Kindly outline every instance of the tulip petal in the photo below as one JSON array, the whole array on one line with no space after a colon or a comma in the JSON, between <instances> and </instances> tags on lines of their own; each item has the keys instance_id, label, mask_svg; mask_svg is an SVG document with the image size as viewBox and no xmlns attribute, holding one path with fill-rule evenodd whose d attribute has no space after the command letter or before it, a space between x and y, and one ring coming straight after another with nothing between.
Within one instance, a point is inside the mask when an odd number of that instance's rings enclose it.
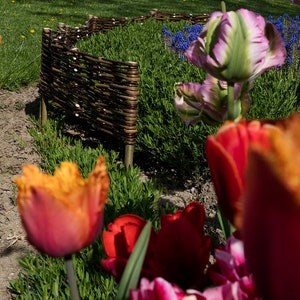
<instances>
[{"instance_id":1,"label":"tulip petal","mask_svg":"<svg viewBox=\"0 0 300 300\"><path fill-rule=\"evenodd\" d=\"M150 282L148 279L144 278L141 279L140 286L138 290L131 290L130 297L131 300L185 300L183 299L197 300L206 299L197 291L192 291L186 293L177 286L168 282L163 278L159 277Z\"/></svg>"},{"instance_id":2,"label":"tulip petal","mask_svg":"<svg viewBox=\"0 0 300 300\"><path fill-rule=\"evenodd\" d=\"M275 127L271 125L266 124L256 121L246 121L242 120L238 123L234 122L227 122L223 125L215 136L209 136L206 143L206 153L219 204L224 214L235 227L239 227L241 208L240 199L245 187L245 170L248 156L248 152L250 145L256 145L266 149L270 146L268 137L270 133Z\"/></svg>"},{"instance_id":3,"label":"tulip petal","mask_svg":"<svg viewBox=\"0 0 300 300\"><path fill-rule=\"evenodd\" d=\"M239 282L235 282L233 283L229 283L211 288L206 289L203 293L203 296L210 300L231 299L233 300L248 299L247 294L244 293L241 289L239 285Z\"/></svg>"},{"instance_id":4,"label":"tulip petal","mask_svg":"<svg viewBox=\"0 0 300 300\"><path fill-rule=\"evenodd\" d=\"M106 253L109 257L123 257L128 258L131 253L137 239L139 235L146 223L146 220L136 215L130 214L126 214L128 215L123 215L114 220L114 222L108 225L108 231L104 230L102 234L103 245Z\"/></svg>"},{"instance_id":5,"label":"tulip petal","mask_svg":"<svg viewBox=\"0 0 300 300\"><path fill-rule=\"evenodd\" d=\"M265 64L260 72L260 74L266 70L267 69L274 66L281 66L285 61L287 54L287 53L284 42L280 34L276 29L274 25L270 23L267 23L265 29L265 33L266 37L269 41L270 46L267 57L266 58Z\"/></svg>"},{"instance_id":6,"label":"tulip petal","mask_svg":"<svg viewBox=\"0 0 300 300\"><path fill-rule=\"evenodd\" d=\"M190 288L195 286L200 287L204 282L204 268L208 262L211 244L211 239L204 234L203 224L204 210L201 203L193 202L183 211L178 219L173 220L165 218L162 221L160 231L156 234L155 242L152 246L151 253L151 258L149 262L151 273L153 278L158 277L162 277L167 280L176 284L183 288ZM199 225L197 222L198 218Z\"/></svg>"},{"instance_id":7,"label":"tulip petal","mask_svg":"<svg viewBox=\"0 0 300 300\"><path fill-rule=\"evenodd\" d=\"M41 251L49 254L54 257L59 257L67 255L80 250L83 246L83 244L89 231L88 225L88 221L84 213L80 212L80 210L67 210L61 202L56 201L41 189L35 188L32 193L32 197L25 202L22 215L21 216L24 227L26 230L28 240Z\"/></svg>"},{"instance_id":8,"label":"tulip petal","mask_svg":"<svg viewBox=\"0 0 300 300\"><path fill-rule=\"evenodd\" d=\"M240 9L235 12L231 11L224 13L218 12L213 13L198 38L191 43L185 54L189 62L200 68L204 68L208 73L220 80L237 83L253 80L259 75L271 67L282 65L287 55L283 40L280 34L273 25L267 24L262 16L258 16L254 12L244 9Z\"/></svg>"},{"instance_id":9,"label":"tulip petal","mask_svg":"<svg viewBox=\"0 0 300 300\"><path fill-rule=\"evenodd\" d=\"M299 148L300 142L299 125L300 119L299 115L294 115L288 119L286 123L278 124L284 130L272 133L272 147L268 152L264 149L253 149L249 156L249 166L246 179L247 181L244 204L244 224L243 236L245 243L245 252L249 267L253 274L258 288L264 299L300 299L299 281L300 271L300 240L298 236L298 229L300 225L300 195Z\"/></svg>"},{"instance_id":10,"label":"tulip petal","mask_svg":"<svg viewBox=\"0 0 300 300\"><path fill-rule=\"evenodd\" d=\"M60 167L56 169L54 175L42 173L37 167L30 165L23 166L23 176L14 179L19 189L17 201L18 209L29 241L41 251L54 257L67 255L76 252L89 245L96 239L99 234L103 221L103 211L107 196L109 181L104 157L99 157L95 166L88 179L83 179L76 164L69 162L63 162Z\"/></svg>"},{"instance_id":11,"label":"tulip petal","mask_svg":"<svg viewBox=\"0 0 300 300\"><path fill-rule=\"evenodd\" d=\"M242 178L239 173L234 160L223 147L223 146L214 139L211 135L207 140L206 145L206 153L210 168L213 181L219 204L223 213L229 220L233 225L234 221L234 216L238 208L236 207L244 187ZM226 180L227 177L230 180Z\"/></svg>"}]
</instances>

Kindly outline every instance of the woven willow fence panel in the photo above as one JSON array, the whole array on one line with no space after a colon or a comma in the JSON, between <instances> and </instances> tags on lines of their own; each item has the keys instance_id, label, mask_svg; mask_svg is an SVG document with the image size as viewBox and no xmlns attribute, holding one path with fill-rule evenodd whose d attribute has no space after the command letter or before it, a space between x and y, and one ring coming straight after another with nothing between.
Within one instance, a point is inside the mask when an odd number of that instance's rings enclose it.
<instances>
[{"instance_id":1,"label":"woven willow fence panel","mask_svg":"<svg viewBox=\"0 0 300 300\"><path fill-rule=\"evenodd\" d=\"M41 72L39 86L39 92L41 96L41 120L43 124L47 117L46 109L50 100L52 105L75 119L86 122L87 126L91 126L102 132L110 135L123 141L125 145L125 162L126 166L132 165L133 157L133 151L137 130L137 121L139 90L138 86L140 80L138 62L122 62L94 56L79 51L74 46L79 39L86 39L98 32L104 33L115 27L127 25L129 18L101 18L90 16L84 26L72 28L63 24L59 25L56 31L45 27L42 34ZM130 19L132 21L141 22L150 18L160 21L168 20L175 21L187 20L193 24L197 23L201 24L207 21L208 15L173 14L152 10L148 15Z\"/></svg>"}]
</instances>

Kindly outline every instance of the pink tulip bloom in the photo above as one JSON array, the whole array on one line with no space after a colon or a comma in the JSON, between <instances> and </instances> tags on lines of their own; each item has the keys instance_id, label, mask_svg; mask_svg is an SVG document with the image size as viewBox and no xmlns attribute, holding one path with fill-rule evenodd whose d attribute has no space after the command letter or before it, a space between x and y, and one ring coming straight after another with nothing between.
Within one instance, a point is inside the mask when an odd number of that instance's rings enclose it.
<instances>
[{"instance_id":1,"label":"pink tulip bloom","mask_svg":"<svg viewBox=\"0 0 300 300\"><path fill-rule=\"evenodd\" d=\"M265 148L269 148L269 133L274 126L257 121L248 121L242 120L239 122L227 121L219 130L216 134L208 137L206 144L206 150L207 158L211 173L219 205L224 214L235 227L240 227L241 212L242 204L241 202L245 187L245 171L248 159L249 146L259 146Z\"/></svg>"},{"instance_id":2,"label":"pink tulip bloom","mask_svg":"<svg viewBox=\"0 0 300 300\"><path fill-rule=\"evenodd\" d=\"M227 86L227 82L219 80L208 74L207 78L202 84L191 82L184 83L184 82L176 84L175 97L175 107L179 116L180 116L187 125L196 123L199 119L208 124L219 124L224 122L227 118L228 113L227 102L228 93ZM234 88L234 96L235 102L238 107L239 114L237 118L243 117L248 111L251 101L249 93L250 84L246 83L242 84L235 83Z\"/></svg>"},{"instance_id":3,"label":"pink tulip bloom","mask_svg":"<svg viewBox=\"0 0 300 300\"><path fill-rule=\"evenodd\" d=\"M139 289L131 290L130 295L130 300L205 300L206 298L204 297L197 291L189 293L190 292L185 292L175 285L170 283L164 279L160 277L154 279L151 283L148 279L144 278L141 279L140 285Z\"/></svg>"},{"instance_id":4,"label":"pink tulip bloom","mask_svg":"<svg viewBox=\"0 0 300 300\"><path fill-rule=\"evenodd\" d=\"M63 162L60 167L55 171L54 175L44 174L37 167L30 165L23 166L23 176L14 180L19 190L17 200L18 209L21 216L22 222L27 234L28 241L39 250L53 257L62 257L81 250L91 244L98 236L102 227L104 206L107 199L107 193L109 185L109 178L107 172L107 168L104 161L104 157L100 157L97 162L95 167L87 179L83 179L80 174L77 165L69 162Z\"/></svg>"},{"instance_id":5,"label":"pink tulip bloom","mask_svg":"<svg viewBox=\"0 0 300 300\"><path fill-rule=\"evenodd\" d=\"M245 245L245 254L248 261L249 270L253 273L257 287L264 299L300 299L299 279L300 275L300 240L299 236L300 218L300 114L293 114L287 119L276 123L278 130L273 132L270 136L270 148L251 148L249 155L249 161L246 176L246 188L244 196L244 210L243 237Z\"/></svg>"},{"instance_id":6,"label":"pink tulip bloom","mask_svg":"<svg viewBox=\"0 0 300 300\"><path fill-rule=\"evenodd\" d=\"M229 82L242 82L255 79L259 75L271 67L280 66L284 63L287 54L283 40L280 34L272 24L266 23L263 17L245 9L240 9L235 12L214 12L211 16L197 40L192 42L185 54L188 60L199 68L203 68L214 77Z\"/></svg>"},{"instance_id":7,"label":"pink tulip bloom","mask_svg":"<svg viewBox=\"0 0 300 300\"><path fill-rule=\"evenodd\" d=\"M243 242L232 235L228 240L223 250L216 249L215 256L216 261L214 265L212 265L208 272L212 280L216 287L210 288L204 291L203 295L207 297L207 299L229 299L236 300L243 299L256 300L260 299L257 292L252 275L248 270L245 259Z\"/></svg>"}]
</instances>

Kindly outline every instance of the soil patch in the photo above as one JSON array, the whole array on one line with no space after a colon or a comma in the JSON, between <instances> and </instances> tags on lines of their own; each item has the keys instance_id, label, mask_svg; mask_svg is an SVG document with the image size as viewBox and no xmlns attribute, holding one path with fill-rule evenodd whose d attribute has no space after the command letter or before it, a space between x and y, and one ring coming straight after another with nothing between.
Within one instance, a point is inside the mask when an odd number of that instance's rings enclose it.
<instances>
[{"instance_id":1,"label":"soil patch","mask_svg":"<svg viewBox=\"0 0 300 300\"><path fill-rule=\"evenodd\" d=\"M0 189L0 266L0 300L12 299L8 291L9 281L16 279L20 270L18 260L25 256L27 252L34 250L28 244L25 238L25 234L20 221L16 206L16 188L12 180L13 176L19 176L22 171L22 165L27 164L39 164L40 160L34 149L32 138L28 132L28 128L32 126L29 120L29 116L34 108L34 104L38 95L36 85L32 85L19 92L11 92L0 89Z\"/></svg>"},{"instance_id":2,"label":"soil patch","mask_svg":"<svg viewBox=\"0 0 300 300\"><path fill-rule=\"evenodd\" d=\"M19 265L19 260L29 252L35 251L26 240L25 233L22 227L16 205L16 188L12 180L13 177L21 175L22 171L22 165L27 164L39 165L41 160L34 148L33 140L28 131L32 124L29 119L31 115L36 115L38 108L38 89L36 84L27 87L18 92L11 92L0 89L0 200L0 299L5 300L12 299L9 290L9 282L16 279L21 269ZM172 172L165 172L166 170L155 169L150 172L139 166L142 170L142 180L147 180L147 178L152 178L160 182L163 189L163 193L160 198L161 205L166 205L171 204L183 209L190 201L197 200L201 200L206 208L207 221L206 222L206 231L212 236L213 240L218 242L223 241L222 234L217 225L216 206L216 199L213 187L210 181L196 182L188 181L183 184L178 185L178 177L175 181Z\"/></svg>"}]
</instances>

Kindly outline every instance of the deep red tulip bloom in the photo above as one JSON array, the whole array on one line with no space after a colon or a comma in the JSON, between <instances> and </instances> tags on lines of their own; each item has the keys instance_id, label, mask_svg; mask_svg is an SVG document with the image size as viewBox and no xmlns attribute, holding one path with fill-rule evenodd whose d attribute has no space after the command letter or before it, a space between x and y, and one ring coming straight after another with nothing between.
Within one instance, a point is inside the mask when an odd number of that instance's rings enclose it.
<instances>
[{"instance_id":1,"label":"deep red tulip bloom","mask_svg":"<svg viewBox=\"0 0 300 300\"><path fill-rule=\"evenodd\" d=\"M184 289L194 287L201 288L205 282L204 270L207 265L210 253L211 245L211 238L205 235L204 230L205 213L203 205L198 202L192 202L183 211L179 211L172 215L164 215L161 220L161 229L157 232L152 232L142 270L141 275L151 280L157 277L162 277L166 280L179 286ZM108 258L101 261L102 266L119 280L122 274L139 235L146 223L145 220L135 215L123 215L118 218L108 226L108 231L103 231L103 245Z\"/></svg>"},{"instance_id":2,"label":"deep red tulip bloom","mask_svg":"<svg viewBox=\"0 0 300 300\"><path fill-rule=\"evenodd\" d=\"M300 115L294 114L286 120L277 123L278 130L273 132L270 137L271 146L267 149L262 147L251 149L249 155L249 164L246 176L246 188L244 198L244 212L243 233L245 248L245 254L250 271L254 274L256 284L264 299L300 299L299 279L300 275L300 239L299 235L300 221Z\"/></svg>"},{"instance_id":3,"label":"deep red tulip bloom","mask_svg":"<svg viewBox=\"0 0 300 300\"><path fill-rule=\"evenodd\" d=\"M205 235L204 230L205 213L203 205L198 202L192 202L182 211L177 212L175 215L164 215L161 220L161 228L156 235L153 243L151 243L151 256L149 262L152 278L158 277L162 277L168 281L176 284L183 289L192 288L200 288L205 284L204 271L209 259L211 244L211 238Z\"/></svg>"},{"instance_id":4,"label":"deep red tulip bloom","mask_svg":"<svg viewBox=\"0 0 300 300\"><path fill-rule=\"evenodd\" d=\"M274 126L257 121L248 121L242 120L238 123L231 121L226 122L215 135L209 136L206 143L206 154L220 208L232 224L237 227L239 222L241 207L241 197L245 188L245 169L247 164L249 147L257 145L265 148L269 148L269 132Z\"/></svg>"},{"instance_id":5,"label":"deep red tulip bloom","mask_svg":"<svg viewBox=\"0 0 300 300\"><path fill-rule=\"evenodd\" d=\"M118 282L120 280L130 255L131 255L136 242L143 228L146 224L146 220L136 215L131 214L127 214L119 217L112 223L109 224L107 230L103 231L102 237L104 249L108 257L107 259L102 259L101 264L106 271L113 275ZM143 276L148 275L146 267L142 271ZM144 266L148 265L147 264L147 257L146 255Z\"/></svg>"},{"instance_id":6,"label":"deep red tulip bloom","mask_svg":"<svg viewBox=\"0 0 300 300\"><path fill-rule=\"evenodd\" d=\"M109 178L107 172L107 168L105 164L104 157L100 157L97 162L94 169L87 179L83 179L76 164L68 162L63 162L53 175L42 173L37 167L30 165L23 166L23 174L20 178L16 178L15 181L19 190L17 200L18 209L21 216L22 222L27 234L27 238L29 242L42 252L54 257L62 257L77 252L91 244L98 236L102 227L104 206L107 199L107 195L109 184Z\"/></svg>"}]
</instances>

